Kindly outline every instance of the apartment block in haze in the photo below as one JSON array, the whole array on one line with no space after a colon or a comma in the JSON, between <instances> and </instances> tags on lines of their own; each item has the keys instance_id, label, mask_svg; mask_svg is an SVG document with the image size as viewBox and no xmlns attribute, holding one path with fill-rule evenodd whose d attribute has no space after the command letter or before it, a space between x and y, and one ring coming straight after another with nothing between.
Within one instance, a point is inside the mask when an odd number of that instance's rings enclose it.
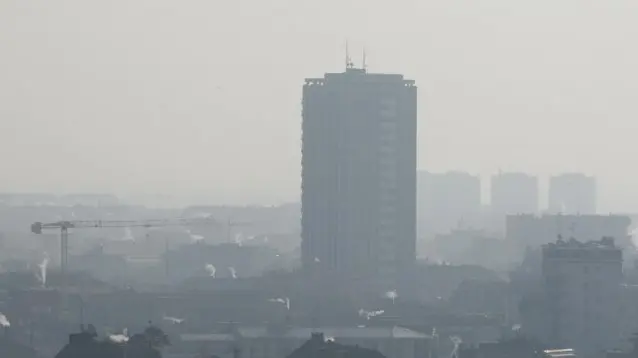
<instances>
[{"instance_id":1,"label":"apartment block in haze","mask_svg":"<svg viewBox=\"0 0 638 358\"><path fill-rule=\"evenodd\" d=\"M552 347L565 347L574 348L578 356L596 356L602 352L615 348L622 342L620 335L622 309L620 297L622 278L622 250L615 245L613 238L604 238L595 241L583 242L572 239L558 241L543 246L543 286L546 317L546 327L540 335L546 334L544 341Z\"/></svg>"},{"instance_id":2,"label":"apartment block in haze","mask_svg":"<svg viewBox=\"0 0 638 358\"><path fill-rule=\"evenodd\" d=\"M303 87L302 162L302 263L305 268L317 267L339 273L362 274L391 274L403 266L413 264L416 254L416 157L417 89L413 80L409 80L398 74L376 74L348 65L344 73L326 73L322 78L307 78Z\"/></svg>"}]
</instances>

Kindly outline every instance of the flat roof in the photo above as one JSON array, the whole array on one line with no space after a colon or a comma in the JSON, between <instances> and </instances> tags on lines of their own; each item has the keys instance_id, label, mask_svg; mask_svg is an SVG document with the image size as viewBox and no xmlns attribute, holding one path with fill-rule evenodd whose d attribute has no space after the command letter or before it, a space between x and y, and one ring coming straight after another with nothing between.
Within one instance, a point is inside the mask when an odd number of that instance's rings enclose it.
<instances>
[{"instance_id":1,"label":"flat roof","mask_svg":"<svg viewBox=\"0 0 638 358\"><path fill-rule=\"evenodd\" d=\"M393 327L319 327L315 328L303 327L299 327L287 328L282 331L270 330L266 327L240 327L238 330L241 335L247 338L273 337L277 337L301 339L306 339L311 337L312 333L320 332L327 336L337 338L387 338L410 339L427 339L431 336L402 327L395 326Z\"/></svg>"},{"instance_id":2,"label":"flat roof","mask_svg":"<svg viewBox=\"0 0 638 358\"><path fill-rule=\"evenodd\" d=\"M280 330L266 326L256 326L252 327L238 327L237 332L240 337L249 339L266 338L273 338L294 339L303 340L310 339L313 333L321 332L326 336L338 339L385 339L389 338L400 339L429 339L431 336L406 328L397 326L391 327L319 327L315 328L305 327L287 327ZM186 342L200 342L204 341L213 342L229 342L235 340L235 335L227 333L213 333L209 334L182 334L179 336L181 341Z\"/></svg>"}]
</instances>

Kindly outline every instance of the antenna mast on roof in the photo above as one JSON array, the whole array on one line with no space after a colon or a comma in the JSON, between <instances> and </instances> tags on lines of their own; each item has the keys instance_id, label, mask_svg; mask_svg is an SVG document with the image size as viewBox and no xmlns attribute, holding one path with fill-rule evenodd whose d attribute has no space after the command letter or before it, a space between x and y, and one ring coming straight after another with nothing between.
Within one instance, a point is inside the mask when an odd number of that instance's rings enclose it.
<instances>
[{"instance_id":1,"label":"antenna mast on roof","mask_svg":"<svg viewBox=\"0 0 638 358\"><path fill-rule=\"evenodd\" d=\"M366 54L366 50L364 46L362 56L362 69L365 73L367 71Z\"/></svg>"},{"instance_id":2,"label":"antenna mast on roof","mask_svg":"<svg viewBox=\"0 0 638 358\"><path fill-rule=\"evenodd\" d=\"M346 59L345 57L346 70L348 69L352 69L354 66L351 59L349 52L348 40L347 42L346 40Z\"/></svg>"}]
</instances>

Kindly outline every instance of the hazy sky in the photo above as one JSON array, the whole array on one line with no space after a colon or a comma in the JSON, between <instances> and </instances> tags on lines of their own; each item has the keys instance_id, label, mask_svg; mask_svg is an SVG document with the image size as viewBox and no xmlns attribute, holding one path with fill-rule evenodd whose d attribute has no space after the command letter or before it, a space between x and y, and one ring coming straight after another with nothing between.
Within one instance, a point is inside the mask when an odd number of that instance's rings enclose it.
<instances>
[{"instance_id":1,"label":"hazy sky","mask_svg":"<svg viewBox=\"0 0 638 358\"><path fill-rule=\"evenodd\" d=\"M636 167L638 116L638 3L634 0L589 1L583 0L397 0L393 1L367 0L180 0L1 0L0 9L0 191L98 191L124 194L160 192L181 197L205 196L215 201L250 202L279 202L297 199L300 181L300 106L302 79L343 70L344 42L349 38L355 62L365 44L370 71L403 73L416 80L419 87L419 167L435 171L459 169L487 176L500 169L529 171L543 176L562 171L582 171L599 177L602 210L638 210L638 171Z\"/></svg>"}]
</instances>

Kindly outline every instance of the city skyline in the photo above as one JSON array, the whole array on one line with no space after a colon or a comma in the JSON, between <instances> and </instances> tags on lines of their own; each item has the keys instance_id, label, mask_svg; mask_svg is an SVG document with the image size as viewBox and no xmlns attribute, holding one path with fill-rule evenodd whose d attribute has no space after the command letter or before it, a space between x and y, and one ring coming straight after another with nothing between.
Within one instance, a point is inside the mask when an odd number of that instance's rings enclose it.
<instances>
[{"instance_id":1,"label":"city skyline","mask_svg":"<svg viewBox=\"0 0 638 358\"><path fill-rule=\"evenodd\" d=\"M638 88L637 7L636 1L533 0L432 1L328 0L312 2L290 0L182 1L163 0L47 1L0 0L0 329L0 358L154 357L279 358L358 356L369 358L479 357L638 358L638 171L634 166Z\"/></svg>"},{"instance_id":2,"label":"city skyline","mask_svg":"<svg viewBox=\"0 0 638 358\"><path fill-rule=\"evenodd\" d=\"M558 172L583 172L598 177L601 212L638 211L637 171L624 163L632 163L636 109L633 105L638 74L632 64L638 61L638 53L631 47L634 9L627 2L591 4L571 1L558 4L547 0L515 5L499 0L470 4L397 2L347 6L333 0L318 6L282 0L273 10L267 2L250 1L239 4L174 3L162 0L153 3L117 1L98 7L75 0L64 0L56 6L38 8L13 0L0 4L2 94L0 156L3 168L0 187L13 192L111 192L127 196L138 193L198 198L206 196L213 202L274 204L298 199L300 183L300 85L309 74L341 70L347 39L355 62L360 64L362 48L366 48L369 68L376 72L402 72L424 85L420 95L418 167L434 171L460 169L486 176L499 171L525 171L545 177ZM323 16L331 17L330 24L298 20Z\"/></svg>"},{"instance_id":3,"label":"city skyline","mask_svg":"<svg viewBox=\"0 0 638 358\"><path fill-rule=\"evenodd\" d=\"M155 205L171 207L181 207L195 205L221 205L225 204L239 206L264 206L300 203L300 192L298 197L294 197L289 200L260 202L244 201L237 202L233 201L224 203L216 200L213 196L195 194L180 196L172 196L165 193L135 193L131 195L119 195L115 193L89 192L14 192L7 191L0 192L0 196L28 198L32 196L41 196L60 197L81 195L96 196L114 196L121 200L123 204L146 205ZM458 169L447 171L431 171L417 168L417 173L427 173L435 176L444 177L450 174L457 175L466 175L477 179L480 185L480 205L488 208L491 204L491 180L486 180L499 173L521 173L537 177L539 191L538 200L539 212L552 211L550 203L551 181L553 177L568 175L580 175L588 177L585 173L554 173L544 177L528 172L517 172L501 171L487 176L483 176ZM597 189L595 195L596 201L600 199ZM579 212L567 210L563 213L577 213ZM33 201L31 198L26 201ZM611 211L616 213L621 211Z\"/></svg>"}]
</instances>

